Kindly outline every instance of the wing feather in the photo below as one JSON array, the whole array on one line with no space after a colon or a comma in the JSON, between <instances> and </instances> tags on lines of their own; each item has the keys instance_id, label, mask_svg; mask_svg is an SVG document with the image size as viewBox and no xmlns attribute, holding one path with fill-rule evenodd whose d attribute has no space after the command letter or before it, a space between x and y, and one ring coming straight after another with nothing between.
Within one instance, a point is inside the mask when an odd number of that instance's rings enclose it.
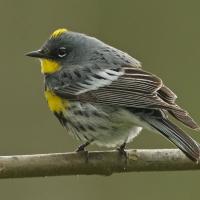
<instances>
[{"instance_id":1,"label":"wing feather","mask_svg":"<svg viewBox=\"0 0 200 200\"><path fill-rule=\"evenodd\" d=\"M157 95L157 91L161 88L163 84L161 79L154 75L148 72L128 66L124 66L117 70L115 69L111 69L91 70L88 74L86 79L81 79L81 78L77 81L70 84L64 85L61 87L54 89L55 93L67 99L73 95L77 97L78 100L83 101L87 100L96 103L111 105L126 106L126 107L157 108L162 108L173 109L177 110L176 106L169 104L163 100ZM73 74L71 77L75 75ZM91 97L89 100L89 96Z\"/></svg>"},{"instance_id":2,"label":"wing feather","mask_svg":"<svg viewBox=\"0 0 200 200\"><path fill-rule=\"evenodd\" d=\"M81 66L78 74L77 69L66 72L60 72L59 77L62 82L61 87L51 87L57 95L61 96L69 100L74 100L84 102L88 102L106 105L113 105L120 106L137 108L160 109L165 109L177 119L182 122L186 125L192 128L198 128L197 123L191 118L187 112L178 106L175 102L177 97L169 88L165 86L160 78L150 73L145 71L140 68L135 68L131 66L122 66L113 68L108 66L104 67L93 68L85 67ZM64 81L62 74L68 74L66 76L72 79ZM87 74L83 73L83 69L85 73L87 70Z\"/></svg>"}]
</instances>

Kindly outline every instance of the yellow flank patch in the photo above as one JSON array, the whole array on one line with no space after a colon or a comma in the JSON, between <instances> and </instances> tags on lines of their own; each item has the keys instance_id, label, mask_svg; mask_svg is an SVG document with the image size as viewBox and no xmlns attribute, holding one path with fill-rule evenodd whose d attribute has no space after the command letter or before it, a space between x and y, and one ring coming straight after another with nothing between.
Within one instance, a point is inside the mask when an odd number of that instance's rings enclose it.
<instances>
[{"instance_id":1,"label":"yellow flank patch","mask_svg":"<svg viewBox=\"0 0 200 200\"><path fill-rule=\"evenodd\" d=\"M54 112L58 113L63 111L67 109L68 105L68 102L65 100L64 100L58 96L54 94L55 93L49 90L46 90L45 93L45 97L48 103L48 105L51 111Z\"/></svg>"},{"instance_id":2,"label":"yellow flank patch","mask_svg":"<svg viewBox=\"0 0 200 200\"><path fill-rule=\"evenodd\" d=\"M55 38L60 36L61 35L65 32L69 31L68 30L64 28L61 28L56 30L52 33L51 38Z\"/></svg>"},{"instance_id":3,"label":"yellow flank patch","mask_svg":"<svg viewBox=\"0 0 200 200\"><path fill-rule=\"evenodd\" d=\"M60 68L60 67L59 63L56 62L51 60L45 59L41 59L41 72L44 73L53 73L59 70Z\"/></svg>"}]
</instances>

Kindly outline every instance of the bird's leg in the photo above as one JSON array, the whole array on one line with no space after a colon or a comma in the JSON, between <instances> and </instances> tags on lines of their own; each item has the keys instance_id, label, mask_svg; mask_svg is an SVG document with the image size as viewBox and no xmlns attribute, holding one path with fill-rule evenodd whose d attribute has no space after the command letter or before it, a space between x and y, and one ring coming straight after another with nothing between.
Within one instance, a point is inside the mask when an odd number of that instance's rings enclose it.
<instances>
[{"instance_id":1,"label":"bird's leg","mask_svg":"<svg viewBox=\"0 0 200 200\"><path fill-rule=\"evenodd\" d=\"M126 143L125 141L121 146L117 148L117 149L121 155L125 156L127 159L127 152L125 151Z\"/></svg>"},{"instance_id":2,"label":"bird's leg","mask_svg":"<svg viewBox=\"0 0 200 200\"><path fill-rule=\"evenodd\" d=\"M79 146L77 150L75 151L78 152L85 151L85 147L86 147L92 142L88 141L87 142Z\"/></svg>"}]
</instances>

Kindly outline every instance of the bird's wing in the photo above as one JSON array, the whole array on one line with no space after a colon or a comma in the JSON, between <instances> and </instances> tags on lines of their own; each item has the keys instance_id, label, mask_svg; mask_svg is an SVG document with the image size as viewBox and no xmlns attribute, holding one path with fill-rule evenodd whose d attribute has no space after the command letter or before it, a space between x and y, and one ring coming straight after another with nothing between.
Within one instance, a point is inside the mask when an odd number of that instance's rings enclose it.
<instances>
[{"instance_id":1,"label":"bird's wing","mask_svg":"<svg viewBox=\"0 0 200 200\"><path fill-rule=\"evenodd\" d=\"M122 66L118 68L107 68L105 67L100 69L92 70L89 68L78 68L69 72L65 72L68 79L68 83L65 82L61 75L60 78L63 82L62 86L52 88L56 94L60 96L69 100L74 100L82 102L88 102L106 105L114 105L119 106L140 108L155 109L164 109L170 112L174 117L182 122L188 126L192 128L198 128L198 126L189 115L186 111L179 107L175 102L176 96L170 89L163 85L162 80L158 77L150 73L145 71L140 68L134 68L131 66ZM87 73L82 73L84 72L80 70L88 70ZM69 76L71 77L71 81L69 81ZM64 75L64 72L59 72Z\"/></svg>"},{"instance_id":2,"label":"bird's wing","mask_svg":"<svg viewBox=\"0 0 200 200\"><path fill-rule=\"evenodd\" d=\"M77 70L66 71L65 68L60 74L60 79L63 83L62 86L52 88L56 94L64 98L77 100L85 102L92 102L102 104L123 106L130 107L153 108L165 108L178 110L174 104L170 103L174 97L166 92L157 92L164 87L161 79L154 75L141 69L134 68L131 66L125 66L117 68L107 68L95 69L91 70L90 68L77 68ZM89 71L82 71L86 69ZM67 75L66 81L64 80ZM71 81L68 80L71 78Z\"/></svg>"}]
</instances>

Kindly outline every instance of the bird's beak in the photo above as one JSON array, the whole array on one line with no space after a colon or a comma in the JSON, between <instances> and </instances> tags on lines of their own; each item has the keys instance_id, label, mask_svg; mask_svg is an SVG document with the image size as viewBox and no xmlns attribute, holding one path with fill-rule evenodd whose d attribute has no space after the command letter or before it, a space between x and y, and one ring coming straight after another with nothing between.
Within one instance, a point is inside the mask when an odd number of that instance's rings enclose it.
<instances>
[{"instance_id":1,"label":"bird's beak","mask_svg":"<svg viewBox=\"0 0 200 200\"><path fill-rule=\"evenodd\" d=\"M40 58L44 58L45 57L44 53L41 53L43 52L39 49L40 50L33 51L26 54L24 55L31 57Z\"/></svg>"}]
</instances>

